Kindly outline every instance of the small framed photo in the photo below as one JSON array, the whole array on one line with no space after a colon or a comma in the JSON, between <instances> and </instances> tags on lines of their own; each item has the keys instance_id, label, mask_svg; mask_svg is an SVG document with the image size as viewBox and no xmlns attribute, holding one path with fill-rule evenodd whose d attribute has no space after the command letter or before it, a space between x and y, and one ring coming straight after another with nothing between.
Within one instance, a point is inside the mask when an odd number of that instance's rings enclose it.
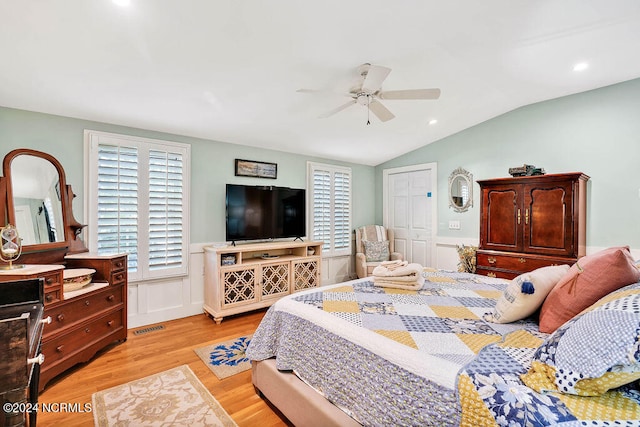
<instances>
[{"instance_id":1,"label":"small framed photo","mask_svg":"<svg viewBox=\"0 0 640 427\"><path fill-rule=\"evenodd\" d=\"M277 179L277 164L275 163L263 162L239 159L235 159L235 176L257 177L262 178Z\"/></svg>"}]
</instances>

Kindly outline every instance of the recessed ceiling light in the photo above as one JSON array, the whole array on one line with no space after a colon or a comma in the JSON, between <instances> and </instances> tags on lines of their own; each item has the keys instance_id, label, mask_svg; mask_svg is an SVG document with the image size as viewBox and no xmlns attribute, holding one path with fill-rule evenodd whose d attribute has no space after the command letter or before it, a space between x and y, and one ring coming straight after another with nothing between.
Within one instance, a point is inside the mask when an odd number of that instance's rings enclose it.
<instances>
[{"instance_id":1,"label":"recessed ceiling light","mask_svg":"<svg viewBox=\"0 0 640 427\"><path fill-rule=\"evenodd\" d=\"M573 70L574 71L578 72L586 70L589 66L590 65L586 62L581 62L574 65Z\"/></svg>"},{"instance_id":2,"label":"recessed ceiling light","mask_svg":"<svg viewBox=\"0 0 640 427\"><path fill-rule=\"evenodd\" d=\"M112 0L113 3L119 6L124 7L128 7L130 4L130 0Z\"/></svg>"},{"instance_id":3,"label":"recessed ceiling light","mask_svg":"<svg viewBox=\"0 0 640 427\"><path fill-rule=\"evenodd\" d=\"M438 123L438 120L436 119L432 119L427 123L430 125L434 125Z\"/></svg>"}]
</instances>

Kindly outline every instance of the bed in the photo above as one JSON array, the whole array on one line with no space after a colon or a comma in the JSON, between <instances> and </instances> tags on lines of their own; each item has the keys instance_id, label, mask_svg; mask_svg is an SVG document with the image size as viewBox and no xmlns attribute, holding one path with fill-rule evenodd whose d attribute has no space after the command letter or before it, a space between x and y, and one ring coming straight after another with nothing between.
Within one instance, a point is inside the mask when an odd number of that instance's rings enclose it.
<instances>
[{"instance_id":1,"label":"bed","mask_svg":"<svg viewBox=\"0 0 640 427\"><path fill-rule=\"evenodd\" d=\"M298 293L280 300L269 309L253 337L246 354L253 362L253 382L257 390L280 410L294 425L408 425L434 426L465 425L580 425L581 420L591 421L591 425L607 425L612 420L621 420L629 425L640 425L640 394L637 381L588 399L590 404L572 402L573 396L550 392L536 376L538 392L524 384L520 377L528 373L550 335L540 332L533 317L509 323L496 323L485 320L511 282L473 274L424 269L424 286L418 291L379 287L367 278ZM640 283L623 288L640 302ZM602 410L613 402L617 409ZM553 352L547 345L547 355Z\"/></svg>"}]
</instances>

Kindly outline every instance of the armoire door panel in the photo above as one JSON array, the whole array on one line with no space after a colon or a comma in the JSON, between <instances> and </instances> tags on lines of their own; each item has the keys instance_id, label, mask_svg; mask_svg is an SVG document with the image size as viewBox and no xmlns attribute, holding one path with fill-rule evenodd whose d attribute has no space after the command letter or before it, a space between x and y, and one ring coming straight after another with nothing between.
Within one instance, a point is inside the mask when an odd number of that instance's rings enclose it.
<instances>
[{"instance_id":1,"label":"armoire door panel","mask_svg":"<svg viewBox=\"0 0 640 427\"><path fill-rule=\"evenodd\" d=\"M483 194L483 198L486 198L486 218L483 218L483 224L486 228L486 240L484 244L487 249L506 250L519 250L521 247L521 234L519 224L519 212L520 210L518 193L511 188L499 189L501 188L494 188Z\"/></svg>"},{"instance_id":2,"label":"armoire door panel","mask_svg":"<svg viewBox=\"0 0 640 427\"><path fill-rule=\"evenodd\" d=\"M572 202L572 188L570 183L565 185L553 185L548 187L540 186L525 186L525 228L524 251L534 253L548 254L562 256L569 256L573 253Z\"/></svg>"}]
</instances>

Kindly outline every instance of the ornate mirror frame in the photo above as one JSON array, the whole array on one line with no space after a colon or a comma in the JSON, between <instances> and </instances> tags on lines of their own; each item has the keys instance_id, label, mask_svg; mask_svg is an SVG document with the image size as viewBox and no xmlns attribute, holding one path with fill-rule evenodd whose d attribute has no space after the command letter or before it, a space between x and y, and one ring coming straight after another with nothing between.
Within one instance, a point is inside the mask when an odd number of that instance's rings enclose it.
<instances>
[{"instance_id":1,"label":"ornate mirror frame","mask_svg":"<svg viewBox=\"0 0 640 427\"><path fill-rule=\"evenodd\" d=\"M51 163L58 173L59 183L58 187L62 211L62 222L63 236L60 241L23 245L21 261L34 264L45 264L62 262L65 255L71 253L86 252L87 250L83 242L78 237L84 226L74 219L72 208L72 202L75 195L70 186L66 182L66 177L64 169L58 160L50 154L30 149L17 149L8 153L3 159L3 175L0 186L0 195L4 202L0 208L0 212L4 224L16 225L16 216L11 168L13 161L20 156L31 156L43 159Z\"/></svg>"},{"instance_id":2,"label":"ornate mirror frame","mask_svg":"<svg viewBox=\"0 0 640 427\"><path fill-rule=\"evenodd\" d=\"M449 206L457 212L466 212L469 208L473 206L473 175L463 168L459 167L450 174L449 179L448 188Z\"/></svg>"}]
</instances>

